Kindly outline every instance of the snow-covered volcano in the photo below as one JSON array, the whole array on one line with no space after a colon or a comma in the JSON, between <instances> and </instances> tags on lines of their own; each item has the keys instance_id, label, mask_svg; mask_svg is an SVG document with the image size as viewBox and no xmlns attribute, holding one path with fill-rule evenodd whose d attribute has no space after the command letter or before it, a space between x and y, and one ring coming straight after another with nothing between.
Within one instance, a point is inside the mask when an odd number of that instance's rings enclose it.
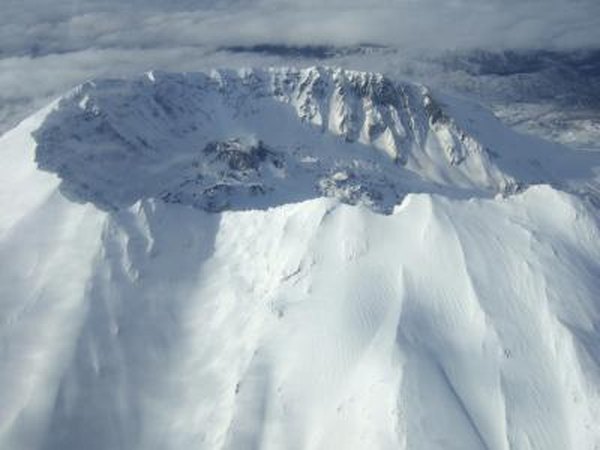
<instances>
[{"instance_id":1,"label":"snow-covered volcano","mask_svg":"<svg viewBox=\"0 0 600 450\"><path fill-rule=\"evenodd\" d=\"M0 139L0 450L119 449L383 449L594 450L600 447L600 236L597 202L599 157L515 134L478 106L375 74L320 68L212 72L208 74L149 74L137 79L87 82Z\"/></svg>"}]
</instances>

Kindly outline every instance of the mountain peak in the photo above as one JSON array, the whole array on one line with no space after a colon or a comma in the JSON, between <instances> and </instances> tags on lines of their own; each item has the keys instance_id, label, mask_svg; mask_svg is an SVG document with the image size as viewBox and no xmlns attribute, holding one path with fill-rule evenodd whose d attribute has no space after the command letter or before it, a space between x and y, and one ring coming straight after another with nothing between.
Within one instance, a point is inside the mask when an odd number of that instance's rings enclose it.
<instances>
[{"instance_id":1,"label":"mountain peak","mask_svg":"<svg viewBox=\"0 0 600 450\"><path fill-rule=\"evenodd\" d=\"M565 190L594 194L598 158L512 133L478 105L375 74L328 68L279 69L180 74L150 72L132 80L99 80L85 83L0 138L0 262L0 447L21 450L95 449L99 450L296 448L317 449L463 449L591 449L599 446L599 334L600 233L597 207Z\"/></svg>"}]
</instances>

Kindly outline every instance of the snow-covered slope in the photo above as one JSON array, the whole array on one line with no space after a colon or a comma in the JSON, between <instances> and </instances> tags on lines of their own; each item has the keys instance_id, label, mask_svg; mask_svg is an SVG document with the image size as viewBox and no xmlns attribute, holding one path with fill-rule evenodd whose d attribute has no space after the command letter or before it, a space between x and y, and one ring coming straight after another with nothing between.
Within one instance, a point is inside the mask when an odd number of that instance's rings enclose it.
<instances>
[{"instance_id":1,"label":"snow-covered slope","mask_svg":"<svg viewBox=\"0 0 600 450\"><path fill-rule=\"evenodd\" d=\"M327 69L279 70L203 75L152 74L136 81L100 81L84 85L0 139L0 450L130 449L381 449L596 450L600 444L600 229L594 198L594 160L511 133L474 105L432 94L420 86L396 84L377 75Z\"/></svg>"}]
</instances>

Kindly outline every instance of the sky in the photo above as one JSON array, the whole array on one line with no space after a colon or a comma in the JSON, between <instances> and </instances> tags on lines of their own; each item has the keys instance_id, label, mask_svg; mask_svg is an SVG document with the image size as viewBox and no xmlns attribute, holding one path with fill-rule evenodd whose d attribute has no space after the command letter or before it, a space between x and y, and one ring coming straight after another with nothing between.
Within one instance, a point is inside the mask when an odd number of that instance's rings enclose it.
<instances>
[{"instance_id":1,"label":"sky","mask_svg":"<svg viewBox=\"0 0 600 450\"><path fill-rule=\"evenodd\" d=\"M127 75L155 68L166 70L195 70L210 65L254 64L263 62L237 55L235 60L213 55L212 49L260 44L353 46L359 44L375 44L400 48L404 54L423 54L457 50L546 49L570 50L600 47L600 0L302 0L97 0L0 0L0 131L23 114L72 86L93 77Z\"/></svg>"}]
</instances>

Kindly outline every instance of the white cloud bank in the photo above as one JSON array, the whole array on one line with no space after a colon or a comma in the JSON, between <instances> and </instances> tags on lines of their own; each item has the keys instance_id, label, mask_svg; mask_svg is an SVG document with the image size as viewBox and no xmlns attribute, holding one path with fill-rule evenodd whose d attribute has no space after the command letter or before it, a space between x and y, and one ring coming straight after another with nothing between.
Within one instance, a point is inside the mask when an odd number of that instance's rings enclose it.
<instances>
[{"instance_id":1,"label":"white cloud bank","mask_svg":"<svg viewBox=\"0 0 600 450\"><path fill-rule=\"evenodd\" d=\"M209 50L226 46L243 46L261 44L350 46L365 43L386 45L402 49L402 56L449 50L487 49L571 49L600 47L600 0L305 0L301 2L288 0L0 0L0 132L52 96L91 77L128 75L153 68L169 70L197 70L207 66L278 61L243 55L227 60Z\"/></svg>"},{"instance_id":2,"label":"white cloud bank","mask_svg":"<svg viewBox=\"0 0 600 450\"><path fill-rule=\"evenodd\" d=\"M556 49L600 46L600 2L596 0L395 0L320 0L306 0L299 2L288 0L206 1L136 1L118 2L114 0L61 0L50 2L46 0L9 0L0 19L0 50L5 55L43 54L95 48L146 48L207 45L216 46L264 43L353 45L364 42L420 49L510 48L551 48Z\"/></svg>"}]
</instances>

